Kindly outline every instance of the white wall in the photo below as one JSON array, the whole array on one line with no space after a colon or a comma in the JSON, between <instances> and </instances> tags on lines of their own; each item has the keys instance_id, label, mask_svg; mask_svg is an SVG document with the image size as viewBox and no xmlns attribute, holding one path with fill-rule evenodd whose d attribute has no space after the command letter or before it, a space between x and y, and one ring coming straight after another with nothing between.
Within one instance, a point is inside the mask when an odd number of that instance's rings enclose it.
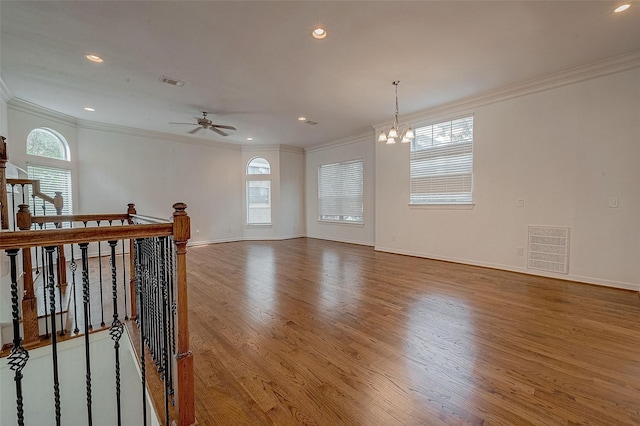
<instances>
[{"instance_id":1,"label":"white wall","mask_svg":"<svg viewBox=\"0 0 640 426\"><path fill-rule=\"evenodd\" d=\"M23 390L25 424L34 425L52 424L55 420L51 346L29 350L30 356L23 371L22 392ZM59 343L58 352L61 410L62 424L87 424L85 384L85 359L84 338L80 337ZM93 425L106 425L116 423L115 377L114 369L115 361L115 352L108 331L102 331L90 335L91 364L92 402ZM130 425L142 423L142 395L140 375L126 327L120 341L121 395L122 423ZM9 368L7 358L3 358L0 365L0 424L7 426L17 424L15 383L13 371ZM147 415L149 424L155 425L159 424L151 403L147 400Z\"/></svg>"},{"instance_id":2,"label":"white wall","mask_svg":"<svg viewBox=\"0 0 640 426\"><path fill-rule=\"evenodd\" d=\"M374 132L359 136L307 150L306 151L306 220L308 237L346 242L367 245L374 245L375 241L374 232L377 218L374 210L376 194L375 165L375 157ZM348 224L338 224L318 221L318 169L321 165L356 159L362 159L364 163L364 225Z\"/></svg>"},{"instance_id":3,"label":"white wall","mask_svg":"<svg viewBox=\"0 0 640 426\"><path fill-rule=\"evenodd\" d=\"M152 137L146 133L107 131L96 128L81 127L78 131L78 175L76 181L79 188L78 204L82 213L126 212L127 203L134 202L139 214L165 218L169 218L173 212L172 205L176 202L185 202L191 221L191 244L241 239L242 233L241 211L242 203L240 196L242 190L238 167L241 154L238 146L207 141L205 146L184 143L182 137L173 139L168 135Z\"/></svg>"},{"instance_id":4,"label":"white wall","mask_svg":"<svg viewBox=\"0 0 640 426\"><path fill-rule=\"evenodd\" d=\"M305 179L305 159L303 150L282 146L280 152L280 192L281 198L280 221L280 237L284 239L289 238L293 238L305 236L305 207L304 203Z\"/></svg>"},{"instance_id":5,"label":"white wall","mask_svg":"<svg viewBox=\"0 0 640 426\"><path fill-rule=\"evenodd\" d=\"M640 124L640 68L628 70L463 110L451 111L445 116L423 116L425 123L454 117L466 113L474 113L474 209L459 209L409 207L409 146L376 144L376 249L531 273L539 273L526 267L527 225L569 226L571 230L569 275L554 275L562 278L640 290ZM619 208L608 208L610 197L619 198ZM525 256L516 256L516 247L525 247ZM524 208L516 207L516 199L525 199Z\"/></svg>"}]
</instances>

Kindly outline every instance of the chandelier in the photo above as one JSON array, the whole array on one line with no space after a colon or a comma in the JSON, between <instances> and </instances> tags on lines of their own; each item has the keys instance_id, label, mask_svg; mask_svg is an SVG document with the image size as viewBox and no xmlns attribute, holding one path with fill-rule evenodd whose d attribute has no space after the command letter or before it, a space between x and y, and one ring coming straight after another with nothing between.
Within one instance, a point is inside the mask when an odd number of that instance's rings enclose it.
<instances>
[{"instance_id":1,"label":"chandelier","mask_svg":"<svg viewBox=\"0 0 640 426\"><path fill-rule=\"evenodd\" d=\"M377 140L380 142L386 142L386 144L395 144L398 138L403 143L407 143L412 141L415 136L413 131L410 126L405 130L399 128L398 119L399 114L398 101L398 86L401 81L395 81L391 83L395 86L395 99L396 105L394 121L393 125L389 131L385 133L384 128L380 133Z\"/></svg>"}]
</instances>

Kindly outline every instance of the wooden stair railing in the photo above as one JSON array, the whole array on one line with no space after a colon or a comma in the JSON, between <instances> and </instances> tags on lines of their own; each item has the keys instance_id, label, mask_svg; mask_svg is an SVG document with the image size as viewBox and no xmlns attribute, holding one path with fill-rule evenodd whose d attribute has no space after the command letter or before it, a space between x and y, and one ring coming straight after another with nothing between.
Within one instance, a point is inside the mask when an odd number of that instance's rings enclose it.
<instances>
[{"instance_id":1,"label":"wooden stair railing","mask_svg":"<svg viewBox=\"0 0 640 426\"><path fill-rule=\"evenodd\" d=\"M105 227L87 227L46 229L42 230L25 229L18 231L4 231L0 240L0 250L6 251L14 263L19 250L23 252L22 260L30 264L30 251L32 247L45 247L50 248L67 244L77 244L86 246L89 242L109 241L109 244L128 239L132 248L144 239L157 237L173 243L175 268L175 299L173 303L176 327L174 336L175 351L170 365L175 365L177 388L175 411L170 423L182 426L196 425L195 414L193 360L189 339L186 258L186 247L190 234L190 219L186 212L186 205L182 203L174 204L173 222L138 224L140 218L145 217L136 215L135 206L130 203L126 214L104 215L84 215L31 217L27 206L22 207L17 222L25 228L33 223L50 223L72 221L80 222L97 220L114 221L121 221L121 225ZM14 342L9 359L16 364L15 374L16 392L21 394L18 404L18 418L20 418L22 398L21 382L23 369L28 360L28 356L20 358L20 353L28 352L24 345L28 326L27 322L23 322L24 334L20 335L20 319L28 318L25 309L31 309L35 295L24 293L29 303L22 303L23 313L18 312L18 287L15 276L15 264L12 262L12 280L11 285L13 318ZM132 321L136 316L136 304L142 294L135 291L141 287L140 278L135 276L137 264L131 259L129 283L131 296L130 303ZM130 259L134 258L135 249L130 254ZM52 336L53 346L56 339Z\"/></svg>"}]
</instances>

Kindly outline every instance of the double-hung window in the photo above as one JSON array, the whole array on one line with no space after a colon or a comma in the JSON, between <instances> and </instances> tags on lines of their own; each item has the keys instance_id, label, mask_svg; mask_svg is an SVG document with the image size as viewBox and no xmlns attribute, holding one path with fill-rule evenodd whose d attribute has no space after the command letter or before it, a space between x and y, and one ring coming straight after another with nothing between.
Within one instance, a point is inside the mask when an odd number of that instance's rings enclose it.
<instances>
[{"instance_id":1,"label":"double-hung window","mask_svg":"<svg viewBox=\"0 0 640 426\"><path fill-rule=\"evenodd\" d=\"M246 185L247 183L247 224L252 225L266 225L271 224L271 177L270 163L266 159L259 157L255 157L248 163L246 172L247 176Z\"/></svg>"},{"instance_id":2,"label":"double-hung window","mask_svg":"<svg viewBox=\"0 0 640 426\"><path fill-rule=\"evenodd\" d=\"M28 162L27 167L27 172L29 179L39 180L40 191L52 198L56 195L56 192L60 192L63 198L63 203L62 215L69 215L73 213L72 187L71 170L66 167L57 167L70 161L69 147L64 137L49 128L36 128L29 133L26 143L26 153L31 156L38 157L37 164ZM47 203L36 203L35 211L30 212L34 215L56 215L55 207ZM32 196L32 187L28 184L27 189L31 207L33 210L35 201Z\"/></svg>"},{"instance_id":3,"label":"double-hung window","mask_svg":"<svg viewBox=\"0 0 640 426\"><path fill-rule=\"evenodd\" d=\"M352 223L363 223L364 216L363 207L363 160L352 160L343 162L321 165L318 169L318 193L319 221L325 221Z\"/></svg>"},{"instance_id":4,"label":"double-hung window","mask_svg":"<svg viewBox=\"0 0 640 426\"><path fill-rule=\"evenodd\" d=\"M411 145L410 170L410 204L415 205L452 204L472 204L473 174L473 116L469 116L414 129L415 137Z\"/></svg>"}]
</instances>

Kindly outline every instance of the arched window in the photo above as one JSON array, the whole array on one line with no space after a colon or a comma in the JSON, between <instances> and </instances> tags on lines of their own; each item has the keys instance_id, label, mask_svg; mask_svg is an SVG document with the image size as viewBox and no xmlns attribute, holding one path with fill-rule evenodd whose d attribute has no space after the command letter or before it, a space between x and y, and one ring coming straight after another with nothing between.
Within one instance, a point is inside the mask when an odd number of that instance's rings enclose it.
<instances>
[{"instance_id":1,"label":"arched window","mask_svg":"<svg viewBox=\"0 0 640 426\"><path fill-rule=\"evenodd\" d=\"M259 157L255 157L248 162L247 167L247 224L253 224L264 225L271 224L271 199L270 186L271 182L270 175L270 163L266 159Z\"/></svg>"},{"instance_id":2,"label":"arched window","mask_svg":"<svg viewBox=\"0 0 640 426\"><path fill-rule=\"evenodd\" d=\"M247 175L262 174L270 174L270 163L266 159L259 157L255 157L248 163L247 170Z\"/></svg>"},{"instance_id":3,"label":"arched window","mask_svg":"<svg viewBox=\"0 0 640 426\"><path fill-rule=\"evenodd\" d=\"M46 164L35 164L29 161L26 166L29 179L40 180L40 191L51 197L55 196L57 192L61 192L64 204L62 214L73 214L71 169L58 167L58 160L70 161L70 154L68 144L64 137L54 130L46 128L36 128L31 131L27 137L26 144L26 154L41 157L41 161ZM45 203L42 211L33 205L36 201L32 194L32 188L30 184L27 187L29 203L33 210L32 214L43 215L56 215L54 207Z\"/></svg>"},{"instance_id":4,"label":"arched window","mask_svg":"<svg viewBox=\"0 0 640 426\"><path fill-rule=\"evenodd\" d=\"M26 149L26 154L49 158L69 161L69 149L66 140L59 134L51 129L43 128L36 128L30 132L27 138Z\"/></svg>"}]
</instances>

